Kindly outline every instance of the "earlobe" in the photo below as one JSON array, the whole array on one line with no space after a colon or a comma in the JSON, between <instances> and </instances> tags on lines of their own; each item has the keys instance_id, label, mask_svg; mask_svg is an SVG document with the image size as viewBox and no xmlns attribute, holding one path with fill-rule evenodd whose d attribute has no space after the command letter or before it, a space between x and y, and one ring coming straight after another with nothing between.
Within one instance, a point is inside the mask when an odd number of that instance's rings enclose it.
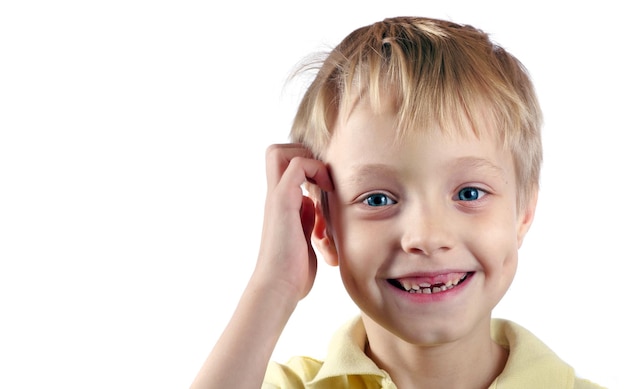
<instances>
[{"instance_id":1,"label":"earlobe","mask_svg":"<svg viewBox=\"0 0 626 389\"><path fill-rule=\"evenodd\" d=\"M519 217L518 229L517 231L518 249L522 244L525 236L533 222L537 204L538 198L538 191L536 187L531 193L529 197L526 205Z\"/></svg>"},{"instance_id":2,"label":"earlobe","mask_svg":"<svg viewBox=\"0 0 626 389\"><path fill-rule=\"evenodd\" d=\"M313 244L320 252L328 264L332 266L338 266L338 256L334 240L330 231L330 226L328 225L320 202L316 202L315 209L315 223L312 235Z\"/></svg>"}]
</instances>

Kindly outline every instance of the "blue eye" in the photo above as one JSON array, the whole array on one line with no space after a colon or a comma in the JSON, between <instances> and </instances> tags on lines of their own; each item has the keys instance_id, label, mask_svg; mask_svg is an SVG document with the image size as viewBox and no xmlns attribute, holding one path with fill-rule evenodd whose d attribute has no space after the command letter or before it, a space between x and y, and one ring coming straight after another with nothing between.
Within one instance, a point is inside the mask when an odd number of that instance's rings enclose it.
<instances>
[{"instance_id":1,"label":"blue eye","mask_svg":"<svg viewBox=\"0 0 626 389\"><path fill-rule=\"evenodd\" d=\"M396 201L395 201L388 196L384 194L378 193L370 195L363 202L369 206L376 207L386 206L391 205L396 203Z\"/></svg>"},{"instance_id":2,"label":"blue eye","mask_svg":"<svg viewBox=\"0 0 626 389\"><path fill-rule=\"evenodd\" d=\"M477 200L482 197L485 193L485 192L477 188L473 187L466 187L461 189L458 193L458 199L461 201L473 201Z\"/></svg>"}]
</instances>

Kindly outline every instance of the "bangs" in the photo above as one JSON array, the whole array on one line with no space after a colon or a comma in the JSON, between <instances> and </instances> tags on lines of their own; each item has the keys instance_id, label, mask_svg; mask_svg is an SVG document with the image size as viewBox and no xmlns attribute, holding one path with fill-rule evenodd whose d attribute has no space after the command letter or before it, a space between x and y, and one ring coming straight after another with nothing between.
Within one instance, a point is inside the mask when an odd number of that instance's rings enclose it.
<instances>
[{"instance_id":1,"label":"bangs","mask_svg":"<svg viewBox=\"0 0 626 389\"><path fill-rule=\"evenodd\" d=\"M514 142L511 137L523 123L519 121L532 116L526 109L526 104L515 93L511 93L510 80L506 79L499 47L493 46L479 30L463 31L466 45L459 45L450 32L424 22L421 29L395 28L382 22L374 25L367 31L356 30L352 39L360 44L343 51L342 61L334 66L336 73L333 77L339 103L338 109L350 112L359 100L368 99L373 110L380 110L383 103L392 103L397 111L397 136L401 139L406 132L439 130L448 135L464 135L472 134L480 138L488 130L498 128L497 134L507 146ZM367 34L368 39L359 38L358 34ZM327 58L332 62L334 52Z\"/></svg>"},{"instance_id":2,"label":"bangs","mask_svg":"<svg viewBox=\"0 0 626 389\"><path fill-rule=\"evenodd\" d=\"M306 145L318 158L323 159L324 151L329 143L340 112L349 114L358 103L366 99L372 110L379 111L391 103L396 112L395 137L401 141L407 133L438 131L448 135L475 136L480 138L488 134L500 140L504 148L512 151L520 186L528 191L538 184L542 152L540 133L542 115L532 84L525 68L517 59L490 40L487 34L470 26L425 18L401 18L386 20L355 30L324 58L303 68L305 70L317 69L317 74L304 95L292 126L291 140Z\"/></svg>"},{"instance_id":3,"label":"bangs","mask_svg":"<svg viewBox=\"0 0 626 389\"><path fill-rule=\"evenodd\" d=\"M489 103L486 98L478 93L469 93L472 97L469 101L455 90L451 91L442 85L432 88L426 87L417 89L399 81L382 78L371 78L368 72L358 72L353 84L345 87L341 94L342 98L338 109L349 116L357 105L366 101L374 114L380 114L386 108L391 107L395 113L395 136L397 141L402 141L406 135L417 132L428 134L436 132L445 136L474 136L479 139L487 133L498 136L504 142L503 133L493 131L498 121L495 116L493 111L487 108Z\"/></svg>"}]
</instances>

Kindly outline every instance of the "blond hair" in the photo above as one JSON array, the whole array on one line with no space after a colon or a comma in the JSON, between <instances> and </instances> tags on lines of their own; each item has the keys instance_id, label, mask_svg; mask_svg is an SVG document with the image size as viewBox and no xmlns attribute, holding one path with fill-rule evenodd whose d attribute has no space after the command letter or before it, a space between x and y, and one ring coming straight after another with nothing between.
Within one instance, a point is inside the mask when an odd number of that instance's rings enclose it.
<instances>
[{"instance_id":1,"label":"blond hair","mask_svg":"<svg viewBox=\"0 0 626 389\"><path fill-rule=\"evenodd\" d=\"M518 188L518 205L523 206L534 189L538 186L542 152L540 132L542 114L527 70L517 59L492 41L487 34L471 26L436 19L413 17L399 17L387 19L355 30L320 61L308 63L299 70L316 69L316 75L303 97L294 120L291 132L292 141L304 144L318 157L322 157L329 142L340 110L350 109L355 99L369 98L371 106L381 108L381 99L391 97L397 108L397 127L399 137L406 131L424 131L436 128L446 131L470 128L478 137L489 128L495 128L505 148L511 151L515 165Z\"/></svg>"}]
</instances>

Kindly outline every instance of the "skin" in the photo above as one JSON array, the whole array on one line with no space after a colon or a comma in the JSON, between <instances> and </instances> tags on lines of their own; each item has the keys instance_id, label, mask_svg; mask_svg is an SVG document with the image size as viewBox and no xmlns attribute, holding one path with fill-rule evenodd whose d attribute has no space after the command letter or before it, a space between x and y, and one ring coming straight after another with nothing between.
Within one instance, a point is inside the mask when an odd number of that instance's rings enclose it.
<instances>
[{"instance_id":1,"label":"skin","mask_svg":"<svg viewBox=\"0 0 626 389\"><path fill-rule=\"evenodd\" d=\"M447 136L437 129L427 132L414 131L400 142L395 141L395 111L391 105L384 106L380 114L374 114L364 98L348 115L340 115L336 132L324 157L332 173L336 191L328 195L330 221L324 225L321 217L313 235L330 265L338 265L347 291L362 311L369 344L368 354L381 367L388 371L399 387L486 388L503 369L507 356L506 352L490 339L490 313L511 285L517 265L518 249L533 219L535 200L518 213L516 180L512 155L501 147L495 136L488 135L479 140L471 131L464 129ZM457 280L467 274L467 279L452 288L439 293L421 294L407 293L397 280L414 283L444 283Z\"/></svg>"},{"instance_id":2,"label":"skin","mask_svg":"<svg viewBox=\"0 0 626 389\"><path fill-rule=\"evenodd\" d=\"M490 313L512 282L517 263L517 251L532 221L536 196L520 212L516 205L516 189L512 158L490 137L479 140L470 136L444 137L433 131L431 136L415 133L394 144L394 110L388 105L377 115L365 104L359 104L347 115L340 111L337 127L322 161L313 159L311 153L300 145L272 145L267 152L267 192L263 231L257 264L232 318L190 388L259 388L272 352L283 329L299 300L308 294L315 278L317 259L311 244L316 246L330 265L338 265L347 291L362 311L368 338L367 354L390 375L399 388L486 388L501 371L508 356L504 350L491 341L489 334ZM467 279L443 293L417 295L399 288L397 280L435 283L455 280L466 274ZM313 183L328 194L328 220L319 202L303 196L301 186L306 181Z\"/></svg>"},{"instance_id":3,"label":"skin","mask_svg":"<svg viewBox=\"0 0 626 389\"><path fill-rule=\"evenodd\" d=\"M300 145L289 144L269 146L266 155L267 190L263 231L257 264L231 319L195 378L190 388L224 388L257 389L261 386L267 365L280 334L299 301L307 295L312 286L317 267L317 259L311 244L311 235L316 219L315 205L311 199L302 195L301 185L306 181L313 181L324 191L332 192L333 186L325 164L312 158L312 154Z\"/></svg>"}]
</instances>

